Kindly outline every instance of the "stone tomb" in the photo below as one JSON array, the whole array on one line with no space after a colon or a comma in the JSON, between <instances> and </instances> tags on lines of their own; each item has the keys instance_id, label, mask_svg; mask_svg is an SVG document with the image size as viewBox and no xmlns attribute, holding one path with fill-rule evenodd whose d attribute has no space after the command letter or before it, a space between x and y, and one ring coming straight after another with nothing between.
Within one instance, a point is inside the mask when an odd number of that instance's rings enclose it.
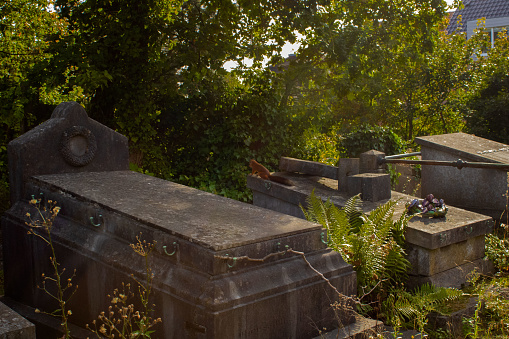
<instances>
[{"instance_id":1,"label":"stone tomb","mask_svg":"<svg viewBox=\"0 0 509 339\"><path fill-rule=\"evenodd\" d=\"M154 275L152 300L156 316L163 318L154 337L163 338L308 338L318 334L316 330L346 325L354 320L346 313L336 314L329 305L339 298L326 281L314 272L300 255L286 251L291 249L305 253L306 260L344 295L354 295L356 291L356 278L351 266L321 241L322 230L319 225L286 215L228 199L139 173L118 169L127 167L127 154L125 138L102 126L95 150L91 148L90 134L100 125L86 116L86 112L77 103L66 103L56 108L58 115L8 145L13 167L19 170L10 183L15 189L13 206L2 218L6 301L51 311L57 308L48 295L36 287L41 284L41 273L50 274L49 247L38 238L27 234L26 213L33 210L28 203L32 196L42 199L43 203L53 199L61 208L52 232L59 262L69 273L77 269L73 282L80 286L68 305L72 311L71 322L83 328L111 305L109 295L124 282L133 284L131 274L142 280L145 272L144 260L129 247L138 236L149 242L158 241L150 261ZM117 146L120 156L107 158L111 145ZM72 162L60 159L63 149L71 153ZM60 167L45 161L49 153L53 162L59 162ZM73 140L66 131L81 139ZM22 315L31 319L30 311ZM94 162L105 160L101 165Z\"/></svg>"},{"instance_id":2,"label":"stone tomb","mask_svg":"<svg viewBox=\"0 0 509 339\"><path fill-rule=\"evenodd\" d=\"M423 192L436 192L437 196L443 197L445 201L452 205L487 215L499 220L502 214L507 208L507 194L509 186L507 171L485 168L465 168L459 169L454 167L436 166L422 166L422 175L421 179ZM463 133L447 134L415 138L416 143L421 145L422 160L455 161L459 159L469 162L500 163L509 163L509 146L498 142ZM508 215L504 215L502 220L506 220Z\"/></svg>"},{"instance_id":3,"label":"stone tomb","mask_svg":"<svg viewBox=\"0 0 509 339\"><path fill-rule=\"evenodd\" d=\"M448 204L449 210L446 218L425 218L418 216L411 219L406 232L407 254L413 268L410 274L409 284L413 286L428 283L446 287L459 287L467 282L468 274L475 268L486 273L493 269L491 264L484 260L484 235L492 231L493 223L490 217L453 207ZM280 169L286 171L275 174L289 178L296 186L286 186L264 180L249 174L247 184L253 191L255 205L289 214L297 217L304 218L300 205L305 206L307 197L314 191L316 195L325 200L329 198L337 207L344 207L348 198L366 189L370 198L377 196L373 192L387 189L385 184L378 185L380 180L385 174L373 177L370 172L365 175L359 174L359 159L349 159L333 171L330 166L312 162L289 158L281 158ZM398 201L395 210L396 217L405 212L405 204L415 198L411 196L393 191L389 190L389 197L381 200L362 200L363 213L368 213L391 199ZM369 183L356 188L360 191L342 191L360 179ZM378 156L377 152L369 151L364 156Z\"/></svg>"}]
</instances>

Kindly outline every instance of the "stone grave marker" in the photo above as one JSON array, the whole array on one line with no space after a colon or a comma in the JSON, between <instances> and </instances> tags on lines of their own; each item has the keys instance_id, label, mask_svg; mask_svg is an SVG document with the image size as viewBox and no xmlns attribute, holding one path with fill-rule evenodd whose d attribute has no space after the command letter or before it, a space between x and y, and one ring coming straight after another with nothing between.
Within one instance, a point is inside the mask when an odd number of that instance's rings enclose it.
<instances>
[{"instance_id":1,"label":"stone grave marker","mask_svg":"<svg viewBox=\"0 0 509 339\"><path fill-rule=\"evenodd\" d=\"M360 193L369 198L361 200L363 213L369 213L390 199L397 200L394 216L398 217L405 212L405 204L416 198L411 196L390 190L388 175L378 173L378 164L372 159L380 156L380 152L369 151L362 157L367 160L361 170L363 175L359 177L359 168L355 168L364 159L342 162L336 168L338 175L328 175L331 166L284 157L281 162L283 171L290 167L295 173L279 172L275 174L289 178L295 185L289 186L273 183L267 187L265 180L248 174L247 184L253 191L255 205L303 218L305 218L300 206L306 206L306 199L313 192L323 200L330 199L337 207L344 207L348 199L354 195ZM491 217L450 206L447 199L444 199L449 208L446 218L426 218L418 216L411 219L406 232L407 256L413 267L410 273L409 285L414 286L426 283L432 283L438 286L451 287L459 287L467 282L469 273L475 268L484 273L490 272L493 268L490 262L484 260L484 235L492 232L493 224ZM358 180L365 180L367 189L362 184L352 191L347 188ZM386 183L380 182L384 177L380 175L385 175ZM312 168L325 165L324 169ZM437 192L436 197L442 198Z\"/></svg>"},{"instance_id":2,"label":"stone grave marker","mask_svg":"<svg viewBox=\"0 0 509 339\"><path fill-rule=\"evenodd\" d=\"M57 107L51 119L9 144L13 205L2 218L5 283L5 294L10 303L27 306L16 309L43 309L51 313L57 307L50 297L36 286L41 283L41 273L51 273L48 246L37 237L27 234L26 217L31 197L42 198L42 203L55 200L62 209L54 224L52 233L59 263L70 272L76 268L74 284L80 286L68 305L73 312L70 322L83 328L111 305L109 295L124 282L134 284L131 275L142 281L146 272L143 258L133 252L129 245L135 243L137 236L149 242L158 242L150 259L153 275L153 292L150 302L154 304L154 316L163 318L154 338L308 338L317 335L319 329L348 325L353 319L348 312L339 310L336 314L330 305L339 298L329 283L347 297L356 293L356 276L351 266L345 263L339 254L326 247L321 226L294 217L235 201L160 179L127 170L128 162L127 142L124 137L88 118L85 111L77 103L65 103ZM327 281L318 275L309 265L323 274ZM30 311L22 315L30 319Z\"/></svg>"}]
</instances>

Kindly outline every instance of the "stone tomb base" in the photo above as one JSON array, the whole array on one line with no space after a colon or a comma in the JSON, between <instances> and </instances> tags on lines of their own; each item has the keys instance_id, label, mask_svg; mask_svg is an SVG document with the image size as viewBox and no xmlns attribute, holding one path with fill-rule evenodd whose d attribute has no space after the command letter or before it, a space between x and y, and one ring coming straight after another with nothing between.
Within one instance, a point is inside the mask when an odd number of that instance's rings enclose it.
<instances>
[{"instance_id":1,"label":"stone tomb base","mask_svg":"<svg viewBox=\"0 0 509 339\"><path fill-rule=\"evenodd\" d=\"M322 226L283 214L224 198L163 180L129 171L87 172L37 176L27 184L26 193L2 218L4 249L5 295L19 303L49 311L57 308L48 296L36 286L41 284L41 274L50 275L49 247L35 236L27 234L26 213L36 214L28 203L32 196L55 201L62 209L54 224L53 237L59 262L69 273L77 269L73 282L80 286L68 305L72 311L71 322L83 328L110 306L112 290L130 282L135 293L137 289L130 275L142 281L145 273L144 260L129 247L141 233L141 239L157 243L150 261L154 275L152 300L156 316L163 319L156 329L158 338L311 338L324 328L330 329L353 322L347 312L340 312L337 318L330 305L339 298L326 282L312 270L300 255L284 252L288 249L304 252L308 262L344 295L354 295L356 291L356 278L352 267L344 262L340 255L327 248L321 241ZM265 260L254 261L246 258Z\"/></svg>"},{"instance_id":2,"label":"stone tomb base","mask_svg":"<svg viewBox=\"0 0 509 339\"><path fill-rule=\"evenodd\" d=\"M449 206L449 210L446 218L425 218L418 216L411 219L406 232L407 254L413 268L410 274L409 286L414 286L426 283L432 283L438 286L451 287L459 287L468 282L468 276L473 269L477 269L480 273L488 273L493 270L492 265L488 262L483 260L484 254L484 235L492 231L493 223L491 217ZM296 186L286 186L266 181L258 177L249 175L247 179L247 184L253 191L255 205L278 211L303 218L305 217L299 205L306 206L306 198L313 192L324 200L329 198L337 207L343 207L351 194L337 190L339 180L313 175L281 172L276 175L284 176L294 182ZM393 191L390 198L398 201L395 210L396 217L405 212L405 204L411 201L414 197ZM389 199L374 201L362 201L362 209L364 213L369 213L380 205L386 203ZM301 164L306 162L301 160L289 160L285 158L284 164L293 161ZM309 172L320 173L319 169ZM314 162L313 166L321 166Z\"/></svg>"}]
</instances>

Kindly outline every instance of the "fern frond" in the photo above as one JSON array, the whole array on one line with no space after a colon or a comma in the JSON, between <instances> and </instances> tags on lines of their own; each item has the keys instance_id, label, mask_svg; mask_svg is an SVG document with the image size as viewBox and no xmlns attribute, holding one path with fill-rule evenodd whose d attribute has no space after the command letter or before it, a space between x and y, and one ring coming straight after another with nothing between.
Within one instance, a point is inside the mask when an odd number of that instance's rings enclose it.
<instances>
[{"instance_id":1,"label":"fern frond","mask_svg":"<svg viewBox=\"0 0 509 339\"><path fill-rule=\"evenodd\" d=\"M370 213L368 217L371 222L378 225L385 224L389 219L392 223L393 212L394 214L394 208L395 202L390 200L386 203L378 207Z\"/></svg>"},{"instance_id":2,"label":"fern frond","mask_svg":"<svg viewBox=\"0 0 509 339\"><path fill-rule=\"evenodd\" d=\"M316 222L320 224L325 228L329 229L329 225L326 208L323 202L320 198L316 196L314 190L313 190L310 196L306 199L307 207L307 213L305 212L306 219L310 221Z\"/></svg>"},{"instance_id":3,"label":"fern frond","mask_svg":"<svg viewBox=\"0 0 509 339\"><path fill-rule=\"evenodd\" d=\"M439 287L429 284L425 284L416 288L414 293L416 298L422 301L425 305L427 309L434 309L434 306L445 302L454 300L462 296L463 292L460 290L452 288Z\"/></svg>"},{"instance_id":4,"label":"fern frond","mask_svg":"<svg viewBox=\"0 0 509 339\"><path fill-rule=\"evenodd\" d=\"M385 267L385 272L389 279L394 283L405 281L408 279L408 272L411 268L411 264L406 258L404 250L400 246L393 242L392 247L389 251L385 259L386 264Z\"/></svg>"},{"instance_id":5,"label":"fern frond","mask_svg":"<svg viewBox=\"0 0 509 339\"><path fill-rule=\"evenodd\" d=\"M348 217L350 225L351 232L357 233L360 228L364 222L363 215L361 208L361 204L362 202L360 198L360 193L348 199L343 209Z\"/></svg>"},{"instance_id":6,"label":"fern frond","mask_svg":"<svg viewBox=\"0 0 509 339\"><path fill-rule=\"evenodd\" d=\"M407 228L408 224L408 221L414 216L407 216L406 213L403 213L398 220L393 223L393 228L392 226L391 234L394 240L401 246L405 246L405 236L404 234Z\"/></svg>"},{"instance_id":7,"label":"fern frond","mask_svg":"<svg viewBox=\"0 0 509 339\"><path fill-rule=\"evenodd\" d=\"M339 209L334 206L330 211L329 219L330 223L330 232L332 239L335 243L344 243L346 238L350 232L350 227L349 220L346 214L343 209Z\"/></svg>"}]
</instances>

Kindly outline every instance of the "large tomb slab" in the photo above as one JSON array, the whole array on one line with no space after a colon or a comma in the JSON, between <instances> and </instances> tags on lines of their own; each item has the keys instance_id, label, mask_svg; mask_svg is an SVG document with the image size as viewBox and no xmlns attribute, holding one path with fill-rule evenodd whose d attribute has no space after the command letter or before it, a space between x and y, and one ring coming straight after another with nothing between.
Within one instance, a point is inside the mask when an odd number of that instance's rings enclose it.
<instances>
[{"instance_id":1,"label":"large tomb slab","mask_svg":"<svg viewBox=\"0 0 509 339\"><path fill-rule=\"evenodd\" d=\"M437 196L443 197L449 204L465 209L488 215L498 220L507 207L508 176L506 171L487 168L465 168L459 169L454 167L438 166L422 166L422 191L424 195L433 192ZM498 142L463 133L448 134L420 137L415 139L416 143L421 145L422 160L455 161L459 159L469 162L500 163L509 163L509 146Z\"/></svg>"},{"instance_id":2,"label":"large tomb slab","mask_svg":"<svg viewBox=\"0 0 509 339\"><path fill-rule=\"evenodd\" d=\"M28 233L26 212L37 215L29 201L34 198L41 199L42 205L54 200L62 210L53 224L52 237L60 267L70 274L77 270L72 282L80 287L67 305L72 310L71 323L84 327L110 306L109 294L124 283L135 285L132 276L142 281L146 272L144 258L134 252L129 245L136 243L138 237L149 242L156 242L155 250L150 257L150 266L154 275L151 303L155 304L153 316L163 318L156 330L157 338L307 338L315 336L319 329L337 327L339 322L346 325L354 320L348 312L336 314L330 305L340 298L332 286L347 296L356 294L356 277L352 267L344 262L340 255L327 248L321 240L323 231L321 226L290 216L236 201L139 173L114 169L125 166L121 161L110 167L92 163L103 158L94 158L83 165L64 162L54 175L41 161L33 171L12 181L18 186L12 208L2 216L5 287L6 297L30 309L37 308L50 312L58 308L53 299L36 286L41 284L41 274L51 274L50 249L41 239ZM65 110L55 121L42 125L27 137L33 148L24 150L42 153L48 145L40 144L37 149L36 135L41 134L48 140L52 127L63 123L67 128L57 128L56 140L71 127L89 123L79 112L80 121L74 121L76 114L66 114ZM70 141L86 146L69 151L79 158L90 144L90 140L77 133L78 140ZM20 154L19 147L24 148L23 137L10 145L12 154ZM104 152L99 148L111 145L105 142L97 145L97 154ZM106 169L102 171L86 171L87 166ZM103 135L102 140L115 137ZM31 314L22 314L29 319Z\"/></svg>"},{"instance_id":3,"label":"large tomb slab","mask_svg":"<svg viewBox=\"0 0 509 339\"><path fill-rule=\"evenodd\" d=\"M429 282L438 286L453 287L459 287L467 282L468 275L475 267L482 272L489 272L492 268L489 262L484 261L484 235L492 232L493 224L491 217L450 206L446 218L428 218L416 216L410 220L405 234L407 246L407 256L413 267L410 276L409 285L417 285ZM337 190L338 183L335 179L300 173L278 172L277 175L286 177L294 182L295 186L287 186L274 183L267 185L267 181L255 176L249 175L247 179L248 187L253 190L254 204L302 218L305 218L300 206L306 206L306 199L313 192L324 200L329 199L338 207L344 207L347 201L352 195L347 192ZM363 213L369 213L391 199L397 201L395 209L395 218L406 212L405 205L416 197L392 191L390 198L377 201L362 200L361 206Z\"/></svg>"}]
</instances>

